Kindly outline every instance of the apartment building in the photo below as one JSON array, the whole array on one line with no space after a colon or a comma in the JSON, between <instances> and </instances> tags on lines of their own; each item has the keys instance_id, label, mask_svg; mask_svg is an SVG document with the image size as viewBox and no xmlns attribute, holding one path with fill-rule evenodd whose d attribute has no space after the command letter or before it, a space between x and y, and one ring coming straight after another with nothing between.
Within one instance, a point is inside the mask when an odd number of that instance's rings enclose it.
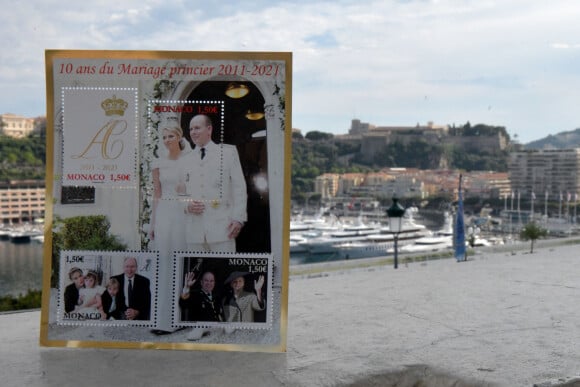
<instances>
[{"instance_id":1,"label":"apartment building","mask_svg":"<svg viewBox=\"0 0 580 387\"><path fill-rule=\"evenodd\" d=\"M44 218L45 200L45 180L14 180L6 182L4 181L0 182L0 224L17 224L25 222L32 222L38 219Z\"/></svg>"},{"instance_id":2,"label":"apartment building","mask_svg":"<svg viewBox=\"0 0 580 387\"><path fill-rule=\"evenodd\" d=\"M315 186L316 192L321 194L322 199L327 199L339 196L374 197L389 197L395 195L401 198L411 197L425 199L432 196L447 194L456 201L458 197L458 187L460 171L444 169L436 170L421 170L413 168L384 168L380 172L366 173L352 173L340 175L334 174L325 174L318 177ZM505 172L493 172L474 171L463 173L463 179L464 197L476 197L484 199L500 199L511 193L512 185L509 179L509 174ZM338 179L338 190L334 190Z\"/></svg>"},{"instance_id":3,"label":"apartment building","mask_svg":"<svg viewBox=\"0 0 580 387\"><path fill-rule=\"evenodd\" d=\"M365 173L346 173L341 175L340 174L338 194L341 195L348 195L350 191L354 188L359 186L363 184L365 180Z\"/></svg>"},{"instance_id":4,"label":"apartment building","mask_svg":"<svg viewBox=\"0 0 580 387\"><path fill-rule=\"evenodd\" d=\"M339 182L340 174L326 173L315 178L315 192L320 194L323 199L331 198L337 196L339 186Z\"/></svg>"},{"instance_id":5,"label":"apartment building","mask_svg":"<svg viewBox=\"0 0 580 387\"><path fill-rule=\"evenodd\" d=\"M327 173L317 177L315 180L315 192L319 193L323 199L327 199L339 196L373 197L382 196L391 196L395 194L401 197L414 196L425 197L424 188L422 182L415 176L419 170L402 168L387 168L379 172L363 173L331 174Z\"/></svg>"},{"instance_id":6,"label":"apartment building","mask_svg":"<svg viewBox=\"0 0 580 387\"><path fill-rule=\"evenodd\" d=\"M465 197L494 198L503 198L510 194L512 189L511 182L509 178L509 174L506 172L491 172L473 171L468 174L469 181L467 187L468 189L465 194Z\"/></svg>"},{"instance_id":7,"label":"apartment building","mask_svg":"<svg viewBox=\"0 0 580 387\"><path fill-rule=\"evenodd\" d=\"M508 162L509 174L512 188L522 195L529 196L533 193L538 196L543 195L547 192L550 198L556 200L562 195L580 193L580 180L579 176L580 164L580 148L573 149L560 149L526 150L511 153Z\"/></svg>"}]
</instances>

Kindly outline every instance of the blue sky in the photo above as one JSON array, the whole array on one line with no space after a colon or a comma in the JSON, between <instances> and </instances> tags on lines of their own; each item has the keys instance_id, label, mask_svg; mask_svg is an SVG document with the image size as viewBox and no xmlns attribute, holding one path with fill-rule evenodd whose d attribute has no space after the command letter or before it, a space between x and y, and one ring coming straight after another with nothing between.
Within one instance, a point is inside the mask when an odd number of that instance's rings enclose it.
<instances>
[{"instance_id":1,"label":"blue sky","mask_svg":"<svg viewBox=\"0 0 580 387\"><path fill-rule=\"evenodd\" d=\"M32 0L28 1L0 0L0 42L3 49L0 58L0 111L31 116L44 115L46 110L44 59L44 49L77 49L279 51L293 51L293 126L305 132L317 130L338 134L346 133L353 117L376 125L413 125L430 121L439 124L481 123L504 126L523 143L580 127L580 26L580 2L573 0L428 0L256 1L90 0Z\"/></svg>"}]
</instances>

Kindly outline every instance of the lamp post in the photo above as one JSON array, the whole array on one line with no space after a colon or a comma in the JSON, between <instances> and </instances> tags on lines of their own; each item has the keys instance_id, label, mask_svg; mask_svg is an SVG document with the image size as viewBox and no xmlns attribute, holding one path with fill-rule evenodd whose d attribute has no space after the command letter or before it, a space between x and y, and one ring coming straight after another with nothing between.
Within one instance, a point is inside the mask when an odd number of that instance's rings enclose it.
<instances>
[{"instance_id":1,"label":"lamp post","mask_svg":"<svg viewBox=\"0 0 580 387\"><path fill-rule=\"evenodd\" d=\"M397 269L398 267L398 237L400 232L402 228L402 221L405 210L398 202L397 198L393 196L391 207L387 209L387 213L389 220L389 228L390 232L394 234L394 268Z\"/></svg>"}]
</instances>

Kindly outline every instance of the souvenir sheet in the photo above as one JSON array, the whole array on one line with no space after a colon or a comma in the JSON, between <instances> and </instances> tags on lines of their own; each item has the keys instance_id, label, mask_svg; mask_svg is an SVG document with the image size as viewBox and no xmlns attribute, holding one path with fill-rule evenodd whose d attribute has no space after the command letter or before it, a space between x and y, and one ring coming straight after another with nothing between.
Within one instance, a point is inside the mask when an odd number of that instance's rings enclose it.
<instances>
[{"instance_id":1,"label":"souvenir sheet","mask_svg":"<svg viewBox=\"0 0 580 387\"><path fill-rule=\"evenodd\" d=\"M259 351L278 352L286 350L288 283L289 184L291 152L291 53L46 50L47 103L47 200L40 342L43 346Z\"/></svg>"}]
</instances>

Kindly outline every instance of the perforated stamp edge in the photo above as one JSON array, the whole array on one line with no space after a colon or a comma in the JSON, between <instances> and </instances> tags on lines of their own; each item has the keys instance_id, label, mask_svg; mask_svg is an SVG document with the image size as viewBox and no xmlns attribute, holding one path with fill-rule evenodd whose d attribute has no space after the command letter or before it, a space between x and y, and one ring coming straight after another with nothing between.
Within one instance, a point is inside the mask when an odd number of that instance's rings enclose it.
<instances>
[{"instance_id":1,"label":"perforated stamp edge","mask_svg":"<svg viewBox=\"0 0 580 387\"><path fill-rule=\"evenodd\" d=\"M61 98L63 134L62 152L61 156L63 161L60 179L63 186L105 186L117 188L138 188L137 158L139 123L139 109L138 88L100 87L61 87Z\"/></svg>"},{"instance_id":2,"label":"perforated stamp edge","mask_svg":"<svg viewBox=\"0 0 580 387\"><path fill-rule=\"evenodd\" d=\"M177 327L195 327L200 328L221 327L226 329L272 329L273 313L275 308L273 290L273 255L260 253L219 253L197 252L175 252L174 257L174 307L173 324ZM214 272L215 278L215 288L222 288L217 292L221 305L224 306L225 291L229 285L224 282L235 272L244 273L245 285L244 289L249 293L254 289L255 281L259 281L259 276L263 274L264 278L262 290L264 305L265 322L241 322L227 321L227 315L224 315L224 321L217 322L201 321L186 321L181 318L181 312L179 300L184 287L185 274L193 268L197 272L196 276L201 279L204 273L208 271Z\"/></svg>"},{"instance_id":3,"label":"perforated stamp edge","mask_svg":"<svg viewBox=\"0 0 580 387\"><path fill-rule=\"evenodd\" d=\"M194 115L198 114L209 115L213 117L217 117L218 122L212 122L218 124L219 134L218 146L224 143L224 125L225 101L221 100L182 100L148 99L146 116L147 120L147 130L143 132L142 141L144 149L142 153L142 178L145 189L146 196L150 197L153 193L151 177L152 163L157 159L161 159L160 155L163 151L163 144L162 133L163 127L174 120L174 124L182 129L183 133L182 143L185 147L184 151L187 153L192 151L186 139L189 137L187 125L184 129L180 120L182 113ZM169 197L165 196L158 199L162 201L179 201L188 202L191 198L184 196ZM219 173L223 175L223 165L220 164ZM184 183L188 182L189 176L185 176ZM221 192L220 198L224 195Z\"/></svg>"},{"instance_id":4,"label":"perforated stamp edge","mask_svg":"<svg viewBox=\"0 0 580 387\"><path fill-rule=\"evenodd\" d=\"M131 251L71 250L64 250L60 252L59 263L60 277L58 290L57 313L57 325L80 326L141 326L150 327L155 325L156 315L155 305L157 291L158 255L157 251ZM76 269L81 270L85 278L90 271L100 274L100 282L96 285L102 287L100 295L107 291L106 285L110 278L114 278L121 282L120 286L124 287L123 281L118 278L124 274L124 261L135 258L137 266L136 276L141 276L140 285L148 282L149 302L149 315L145 318L133 320L122 318L103 319L101 313L96 309L91 312L83 311L78 301L74 311L65 311L65 298L66 288L75 285L69 275ZM119 292L124 291L120 287Z\"/></svg>"}]
</instances>

